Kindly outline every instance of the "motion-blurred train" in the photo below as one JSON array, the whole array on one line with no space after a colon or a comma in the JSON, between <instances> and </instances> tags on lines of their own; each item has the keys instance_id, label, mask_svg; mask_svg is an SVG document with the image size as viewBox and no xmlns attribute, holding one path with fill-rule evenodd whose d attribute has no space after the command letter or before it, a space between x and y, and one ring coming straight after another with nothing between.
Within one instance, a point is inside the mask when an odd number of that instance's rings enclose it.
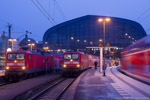
<instances>
[{"instance_id":1,"label":"motion-blurred train","mask_svg":"<svg viewBox=\"0 0 150 100\"><path fill-rule=\"evenodd\" d=\"M5 66L5 78L8 80L14 80L24 77L32 76L40 72L45 72L47 73L49 71L61 69L62 57L59 56L61 55L53 54L46 53L40 52L23 51L11 51L6 53Z\"/></svg>"},{"instance_id":2,"label":"motion-blurred train","mask_svg":"<svg viewBox=\"0 0 150 100\"><path fill-rule=\"evenodd\" d=\"M77 75L75 74L79 73L84 70L88 68L93 66L95 61L99 62L99 57L92 55L86 54L82 52L66 52L64 53L63 54L63 73L64 77L66 75ZM99 63L98 64L99 66Z\"/></svg>"},{"instance_id":3,"label":"motion-blurred train","mask_svg":"<svg viewBox=\"0 0 150 100\"><path fill-rule=\"evenodd\" d=\"M150 36L146 36L128 47L122 52L122 57L121 61L122 65L121 68L126 71L131 73L134 74L150 79Z\"/></svg>"}]
</instances>

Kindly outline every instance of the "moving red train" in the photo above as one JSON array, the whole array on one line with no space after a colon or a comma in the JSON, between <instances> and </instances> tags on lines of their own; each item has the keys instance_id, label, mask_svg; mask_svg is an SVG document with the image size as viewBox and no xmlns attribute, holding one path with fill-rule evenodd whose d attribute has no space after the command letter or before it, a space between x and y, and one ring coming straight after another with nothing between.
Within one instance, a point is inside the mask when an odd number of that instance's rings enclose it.
<instances>
[{"instance_id":1,"label":"moving red train","mask_svg":"<svg viewBox=\"0 0 150 100\"><path fill-rule=\"evenodd\" d=\"M122 52L122 56L121 63L122 64L121 68L126 71L140 76L150 79L150 36L146 36L128 47Z\"/></svg>"},{"instance_id":2,"label":"moving red train","mask_svg":"<svg viewBox=\"0 0 150 100\"><path fill-rule=\"evenodd\" d=\"M59 59L59 62L62 61L59 56L60 55L54 55L54 54L52 55L48 53L39 52L23 51L11 51L6 53L5 68L6 69L5 74L5 78L10 80L11 78L11 80L18 79L21 77L25 77L30 76L36 74L40 72L48 72L48 71L57 69L58 65L57 67L57 63ZM60 68L62 66L59 66L59 70Z\"/></svg>"},{"instance_id":3,"label":"moving red train","mask_svg":"<svg viewBox=\"0 0 150 100\"><path fill-rule=\"evenodd\" d=\"M93 66L95 61L99 62L99 57L93 55L89 55L82 52L67 52L63 53L63 75L69 75L67 74L72 75L73 75L82 71L88 68Z\"/></svg>"}]
</instances>

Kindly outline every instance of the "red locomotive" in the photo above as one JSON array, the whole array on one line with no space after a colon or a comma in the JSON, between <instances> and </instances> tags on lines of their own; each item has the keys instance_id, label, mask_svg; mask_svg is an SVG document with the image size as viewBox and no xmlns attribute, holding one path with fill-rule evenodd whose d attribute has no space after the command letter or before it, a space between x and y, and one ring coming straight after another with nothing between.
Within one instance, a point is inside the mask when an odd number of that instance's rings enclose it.
<instances>
[{"instance_id":1,"label":"red locomotive","mask_svg":"<svg viewBox=\"0 0 150 100\"><path fill-rule=\"evenodd\" d=\"M39 53L28 51L11 51L6 53L5 68L6 71L5 74L6 79L18 79L18 77L21 77L35 74L39 72L46 71L53 69L52 65L52 61L53 57L50 54L46 53L40 53L39 51Z\"/></svg>"},{"instance_id":2,"label":"red locomotive","mask_svg":"<svg viewBox=\"0 0 150 100\"><path fill-rule=\"evenodd\" d=\"M122 65L121 68L126 71L140 76L150 79L150 36L146 36L148 37L145 37L141 39L135 43L126 48L122 53L122 57L121 61Z\"/></svg>"},{"instance_id":3,"label":"red locomotive","mask_svg":"<svg viewBox=\"0 0 150 100\"><path fill-rule=\"evenodd\" d=\"M70 74L68 75L73 75L82 71L88 68L93 66L95 61L97 60L98 63L99 61L99 57L98 57L91 55L86 54L82 52L67 52L63 53L63 75Z\"/></svg>"}]
</instances>

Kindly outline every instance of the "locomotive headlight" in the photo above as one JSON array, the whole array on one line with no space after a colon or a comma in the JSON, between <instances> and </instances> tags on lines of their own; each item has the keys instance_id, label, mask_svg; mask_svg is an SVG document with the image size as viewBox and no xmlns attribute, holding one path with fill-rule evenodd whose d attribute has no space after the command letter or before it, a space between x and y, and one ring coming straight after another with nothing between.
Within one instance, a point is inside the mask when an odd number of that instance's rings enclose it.
<instances>
[{"instance_id":1,"label":"locomotive headlight","mask_svg":"<svg viewBox=\"0 0 150 100\"><path fill-rule=\"evenodd\" d=\"M77 67L79 68L80 66L78 63Z\"/></svg>"},{"instance_id":2,"label":"locomotive headlight","mask_svg":"<svg viewBox=\"0 0 150 100\"><path fill-rule=\"evenodd\" d=\"M7 66L6 69L9 70L11 68Z\"/></svg>"},{"instance_id":3,"label":"locomotive headlight","mask_svg":"<svg viewBox=\"0 0 150 100\"><path fill-rule=\"evenodd\" d=\"M21 68L24 70L27 68L24 66Z\"/></svg>"},{"instance_id":4,"label":"locomotive headlight","mask_svg":"<svg viewBox=\"0 0 150 100\"><path fill-rule=\"evenodd\" d=\"M14 62L17 63L16 59Z\"/></svg>"},{"instance_id":5,"label":"locomotive headlight","mask_svg":"<svg viewBox=\"0 0 150 100\"><path fill-rule=\"evenodd\" d=\"M63 67L66 68L68 66L64 64Z\"/></svg>"},{"instance_id":6,"label":"locomotive headlight","mask_svg":"<svg viewBox=\"0 0 150 100\"><path fill-rule=\"evenodd\" d=\"M70 61L72 62L74 60L71 59Z\"/></svg>"}]
</instances>

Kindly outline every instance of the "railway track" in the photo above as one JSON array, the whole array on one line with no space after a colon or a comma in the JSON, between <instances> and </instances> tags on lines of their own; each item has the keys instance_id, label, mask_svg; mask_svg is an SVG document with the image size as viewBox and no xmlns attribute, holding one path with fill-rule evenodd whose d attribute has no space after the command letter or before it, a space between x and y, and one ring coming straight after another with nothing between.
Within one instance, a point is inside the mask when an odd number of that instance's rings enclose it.
<instances>
[{"instance_id":1,"label":"railway track","mask_svg":"<svg viewBox=\"0 0 150 100\"><path fill-rule=\"evenodd\" d=\"M7 82L4 82L6 83L0 83L0 86L3 86L11 83Z\"/></svg>"},{"instance_id":2,"label":"railway track","mask_svg":"<svg viewBox=\"0 0 150 100\"><path fill-rule=\"evenodd\" d=\"M66 86L64 88L56 97L55 100L59 100L63 98L63 95L72 84L76 79L73 80Z\"/></svg>"},{"instance_id":3,"label":"railway track","mask_svg":"<svg viewBox=\"0 0 150 100\"><path fill-rule=\"evenodd\" d=\"M32 88L32 89L25 91L25 92L14 97L12 100L58 100L63 99L63 95L66 91L72 84L76 79L78 77L73 78L69 78L59 77L57 78L52 80L48 82L38 86ZM89 70L87 69L83 71Z\"/></svg>"},{"instance_id":4,"label":"railway track","mask_svg":"<svg viewBox=\"0 0 150 100\"><path fill-rule=\"evenodd\" d=\"M29 99L32 100L48 100L46 99L55 100L59 100L63 98L63 95L73 82L75 79L71 78L67 79L66 79L53 87L51 89L47 90L47 92L43 94L39 97L35 99Z\"/></svg>"},{"instance_id":5,"label":"railway track","mask_svg":"<svg viewBox=\"0 0 150 100\"><path fill-rule=\"evenodd\" d=\"M4 86L5 85L10 84L10 82L6 82L3 76L0 76L0 86Z\"/></svg>"},{"instance_id":6,"label":"railway track","mask_svg":"<svg viewBox=\"0 0 150 100\"><path fill-rule=\"evenodd\" d=\"M53 100L59 100L63 95L68 88L73 82L75 79L76 78L64 78L63 77L55 79L50 82L47 83L43 85L38 86L32 89L27 91L22 94L19 95L12 99L15 100L39 100L44 99L44 100L48 97L50 96L50 98L52 94L53 96L52 95ZM55 93L55 97L54 95Z\"/></svg>"},{"instance_id":7,"label":"railway track","mask_svg":"<svg viewBox=\"0 0 150 100\"><path fill-rule=\"evenodd\" d=\"M50 86L48 86L44 89L43 90L38 92L30 98L28 99L31 100L37 100L37 99L42 97L45 93L49 91L56 86L67 79L63 78L61 79L60 79L55 82L51 84L48 85Z\"/></svg>"}]
</instances>

